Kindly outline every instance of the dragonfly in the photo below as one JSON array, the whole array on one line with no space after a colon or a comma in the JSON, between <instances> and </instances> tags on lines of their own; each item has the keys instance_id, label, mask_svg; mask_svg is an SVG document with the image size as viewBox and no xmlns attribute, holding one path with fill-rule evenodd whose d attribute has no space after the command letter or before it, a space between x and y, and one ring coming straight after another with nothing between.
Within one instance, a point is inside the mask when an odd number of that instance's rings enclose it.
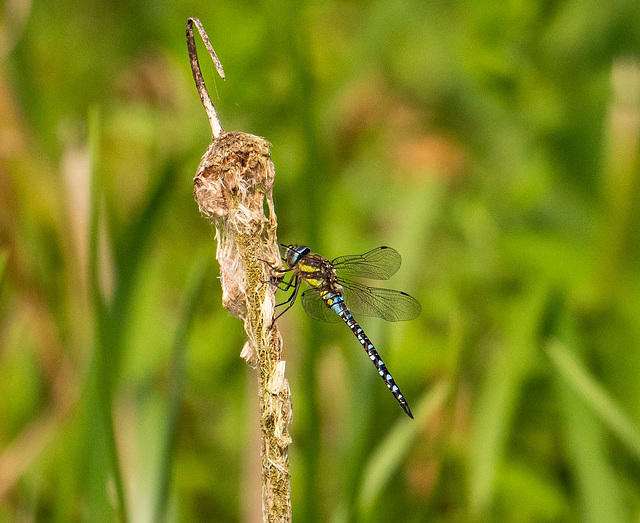
<instances>
[{"instance_id":1,"label":"dragonfly","mask_svg":"<svg viewBox=\"0 0 640 523\"><path fill-rule=\"evenodd\" d=\"M400 254L391 247L382 246L362 254L341 256L330 260L312 252L308 246L282 244L284 267L271 269L278 275L274 277L279 289L286 291L293 289L287 300L275 306L287 306L274 318L274 322L293 306L298 296L301 285L304 281L310 288L301 293L301 302L306 313L314 319L330 323L344 321L357 338L388 388L407 415L414 419L406 399L372 343L352 314L377 317L393 322L415 319L421 312L421 306L417 300L405 292L383 288L371 287L344 277L345 276L386 281L398 271L402 260ZM287 273L292 274L287 282L283 281Z\"/></svg>"}]
</instances>

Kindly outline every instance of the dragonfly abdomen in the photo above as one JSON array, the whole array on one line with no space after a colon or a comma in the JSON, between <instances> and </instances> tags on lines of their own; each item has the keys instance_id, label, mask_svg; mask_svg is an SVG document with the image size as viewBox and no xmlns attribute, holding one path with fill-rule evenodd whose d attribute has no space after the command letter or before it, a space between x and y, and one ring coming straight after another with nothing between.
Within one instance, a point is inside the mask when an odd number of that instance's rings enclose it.
<instances>
[{"instance_id":1,"label":"dragonfly abdomen","mask_svg":"<svg viewBox=\"0 0 640 523\"><path fill-rule=\"evenodd\" d=\"M357 338L361 344L383 380L407 415L413 419L413 416L406 400L371 341L366 335L358 323L353 317L344 302L344 297L338 294L326 292L321 296L326 305L341 317Z\"/></svg>"}]
</instances>

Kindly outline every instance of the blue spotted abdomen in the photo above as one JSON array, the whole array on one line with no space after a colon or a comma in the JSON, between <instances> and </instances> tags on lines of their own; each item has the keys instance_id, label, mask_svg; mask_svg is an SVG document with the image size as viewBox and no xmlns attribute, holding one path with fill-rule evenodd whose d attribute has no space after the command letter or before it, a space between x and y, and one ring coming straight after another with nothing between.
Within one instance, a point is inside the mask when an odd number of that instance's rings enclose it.
<instances>
[{"instance_id":1,"label":"blue spotted abdomen","mask_svg":"<svg viewBox=\"0 0 640 523\"><path fill-rule=\"evenodd\" d=\"M400 405L409 417L413 418L413 416L407 402L379 355L374 346L355 319L354 319L345 303L342 295L330 292L326 292L322 297L326 305L341 317L358 339L365 350L369 358L375 366L379 374Z\"/></svg>"}]
</instances>

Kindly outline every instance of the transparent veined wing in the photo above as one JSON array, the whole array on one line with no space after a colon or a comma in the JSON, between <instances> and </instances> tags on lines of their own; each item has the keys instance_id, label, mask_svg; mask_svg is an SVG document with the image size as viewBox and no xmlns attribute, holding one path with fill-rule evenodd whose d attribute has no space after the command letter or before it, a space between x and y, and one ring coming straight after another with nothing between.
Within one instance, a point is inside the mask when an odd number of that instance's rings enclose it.
<instances>
[{"instance_id":1,"label":"transparent veined wing","mask_svg":"<svg viewBox=\"0 0 640 523\"><path fill-rule=\"evenodd\" d=\"M421 313L422 307L415 298L403 292L390 289L371 287L349 280L339 279L340 284L344 287L345 303L352 313L367 316L379 317L387 321L404 321L416 318Z\"/></svg>"},{"instance_id":2,"label":"transparent veined wing","mask_svg":"<svg viewBox=\"0 0 640 523\"><path fill-rule=\"evenodd\" d=\"M340 317L331 309L326 305L318 293L318 292L312 289L309 289L302 293L301 300L304 309L307 314L314 319L330 323L336 323L342 321Z\"/></svg>"},{"instance_id":3,"label":"transparent veined wing","mask_svg":"<svg viewBox=\"0 0 640 523\"><path fill-rule=\"evenodd\" d=\"M394 248L383 246L359 255L349 255L337 257L331 262L338 272L338 274L373 279L384 280L388 279L397 272L401 265L402 259L400 255Z\"/></svg>"}]
</instances>

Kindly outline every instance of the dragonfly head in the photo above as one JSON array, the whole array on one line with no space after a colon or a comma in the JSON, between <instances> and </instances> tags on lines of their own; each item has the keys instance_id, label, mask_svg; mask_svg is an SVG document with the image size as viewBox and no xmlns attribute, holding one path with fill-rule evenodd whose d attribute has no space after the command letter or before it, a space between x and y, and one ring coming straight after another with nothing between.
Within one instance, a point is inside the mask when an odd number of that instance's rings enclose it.
<instances>
[{"instance_id":1,"label":"dragonfly head","mask_svg":"<svg viewBox=\"0 0 640 523\"><path fill-rule=\"evenodd\" d=\"M301 257L309 253L311 249L307 246L289 245L280 244L284 252L283 256L286 263L291 269L297 264Z\"/></svg>"}]
</instances>

